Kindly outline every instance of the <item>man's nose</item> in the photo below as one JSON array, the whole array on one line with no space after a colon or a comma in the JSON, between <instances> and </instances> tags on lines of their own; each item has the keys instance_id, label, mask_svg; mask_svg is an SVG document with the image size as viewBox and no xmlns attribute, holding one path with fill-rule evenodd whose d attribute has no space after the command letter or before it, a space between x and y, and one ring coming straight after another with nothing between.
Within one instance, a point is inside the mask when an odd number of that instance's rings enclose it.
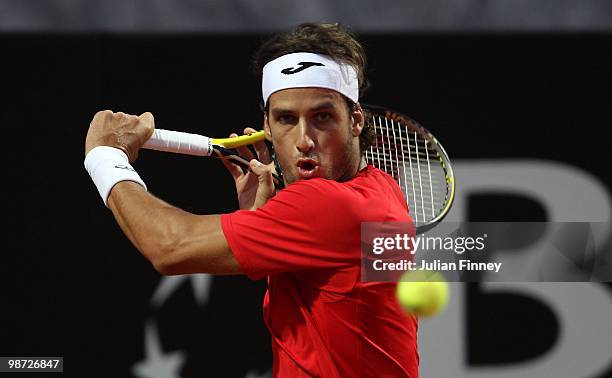
<instances>
[{"instance_id":1,"label":"man's nose","mask_svg":"<svg viewBox=\"0 0 612 378\"><path fill-rule=\"evenodd\" d=\"M298 126L297 124L297 129L298 135L296 145L297 149L302 153L307 153L313 149L315 145L313 140L310 134L311 131L306 120L300 119Z\"/></svg>"}]
</instances>

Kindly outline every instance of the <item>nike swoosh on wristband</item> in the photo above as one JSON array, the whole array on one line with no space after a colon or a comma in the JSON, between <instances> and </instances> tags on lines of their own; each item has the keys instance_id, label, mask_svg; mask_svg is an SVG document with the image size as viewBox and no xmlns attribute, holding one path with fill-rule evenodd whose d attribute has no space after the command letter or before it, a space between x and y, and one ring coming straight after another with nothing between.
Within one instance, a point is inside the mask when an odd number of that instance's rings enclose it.
<instances>
[{"instance_id":1,"label":"nike swoosh on wristband","mask_svg":"<svg viewBox=\"0 0 612 378\"><path fill-rule=\"evenodd\" d=\"M128 170L133 172L137 172L134 169L129 166L123 165L115 165L115 168L123 169Z\"/></svg>"}]
</instances>

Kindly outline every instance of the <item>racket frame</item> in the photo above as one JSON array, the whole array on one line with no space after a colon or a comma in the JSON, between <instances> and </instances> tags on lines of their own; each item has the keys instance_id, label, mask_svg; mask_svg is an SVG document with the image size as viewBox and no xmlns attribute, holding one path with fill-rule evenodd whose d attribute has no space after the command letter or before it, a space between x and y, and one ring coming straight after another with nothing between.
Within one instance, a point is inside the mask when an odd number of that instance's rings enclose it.
<instances>
[{"instance_id":1,"label":"racket frame","mask_svg":"<svg viewBox=\"0 0 612 378\"><path fill-rule=\"evenodd\" d=\"M383 119L398 123L407 128L415 129L418 136L430 144L429 148L433 148L437 152L440 164L444 172L444 177L446 184L446 189L445 202L440 212L424 223L416 225L416 230L417 234L421 234L431 229L443 219L447 215L451 208L455 197L455 179L450 159L446 151L439 141L434 137L432 133L415 120L401 113L388 108L375 105L362 103L362 108L367 112L366 119L372 119L372 126L374 129L374 138L378 137L376 125L372 118L373 116L380 117L379 124ZM410 196L404 193L411 212L420 210L411 206ZM406 136L407 143L409 143L408 132ZM401 178L396 178L399 184ZM385 125L387 132L389 126ZM385 138L389 135L381 135Z\"/></svg>"}]
</instances>

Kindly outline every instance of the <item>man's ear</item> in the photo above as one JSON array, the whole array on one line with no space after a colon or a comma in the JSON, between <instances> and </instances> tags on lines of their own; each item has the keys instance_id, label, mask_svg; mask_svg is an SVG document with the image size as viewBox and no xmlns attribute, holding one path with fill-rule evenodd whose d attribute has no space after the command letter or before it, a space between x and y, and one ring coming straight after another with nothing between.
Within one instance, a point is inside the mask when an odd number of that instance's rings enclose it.
<instances>
[{"instance_id":1,"label":"man's ear","mask_svg":"<svg viewBox=\"0 0 612 378\"><path fill-rule=\"evenodd\" d=\"M351 130L353 136L358 137L361 133L365 125L365 116L364 111L360 104L356 104L354 108L351 112L351 117L352 121Z\"/></svg>"},{"instance_id":2,"label":"man's ear","mask_svg":"<svg viewBox=\"0 0 612 378\"><path fill-rule=\"evenodd\" d=\"M263 122L265 135L266 139L270 142L272 142L271 130L270 129L269 123L268 116L267 112L264 112L264 118Z\"/></svg>"}]
</instances>

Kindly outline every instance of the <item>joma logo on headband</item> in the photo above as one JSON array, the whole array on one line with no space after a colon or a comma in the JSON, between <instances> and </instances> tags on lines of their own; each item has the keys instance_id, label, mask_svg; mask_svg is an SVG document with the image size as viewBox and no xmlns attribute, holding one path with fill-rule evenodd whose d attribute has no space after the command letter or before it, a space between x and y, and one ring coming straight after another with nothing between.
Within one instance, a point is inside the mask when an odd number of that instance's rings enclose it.
<instances>
[{"instance_id":1,"label":"joma logo on headband","mask_svg":"<svg viewBox=\"0 0 612 378\"><path fill-rule=\"evenodd\" d=\"M288 75L294 74L302 71L310 67L315 66L324 66L324 64L317 62L299 62L297 68L293 67L288 67L281 70L281 73Z\"/></svg>"}]
</instances>

